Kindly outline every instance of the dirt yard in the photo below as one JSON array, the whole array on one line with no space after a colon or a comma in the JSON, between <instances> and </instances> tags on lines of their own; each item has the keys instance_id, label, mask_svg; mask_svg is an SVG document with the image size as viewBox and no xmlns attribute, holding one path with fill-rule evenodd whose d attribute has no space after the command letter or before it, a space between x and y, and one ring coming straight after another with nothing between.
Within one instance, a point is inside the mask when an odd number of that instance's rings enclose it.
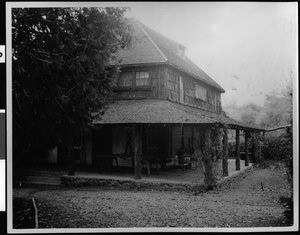
<instances>
[{"instance_id":1,"label":"dirt yard","mask_svg":"<svg viewBox=\"0 0 300 235\"><path fill-rule=\"evenodd\" d=\"M283 214L285 207L280 203L280 198L290 196L291 190L283 169L276 169L271 167L267 169L253 169L248 172L241 174L219 188L205 193L195 193L148 190L137 191L133 190L121 190L117 188L89 187L75 188L53 187L42 187L14 188L14 200L34 198L38 209L40 228L74 228L145 227L254 227L287 226L287 222ZM20 216L20 209L15 208L14 217ZM14 228L20 228L20 223L16 223Z\"/></svg>"}]
</instances>

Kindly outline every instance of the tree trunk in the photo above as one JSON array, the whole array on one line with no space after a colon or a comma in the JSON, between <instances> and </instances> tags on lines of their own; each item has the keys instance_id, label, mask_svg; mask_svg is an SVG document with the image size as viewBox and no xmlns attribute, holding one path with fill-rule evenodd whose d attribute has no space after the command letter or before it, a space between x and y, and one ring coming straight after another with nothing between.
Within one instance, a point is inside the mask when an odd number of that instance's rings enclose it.
<instances>
[{"instance_id":1,"label":"tree trunk","mask_svg":"<svg viewBox=\"0 0 300 235\"><path fill-rule=\"evenodd\" d=\"M236 157L236 170L240 170L240 138L239 129L236 129L236 149L235 153Z\"/></svg>"},{"instance_id":2,"label":"tree trunk","mask_svg":"<svg viewBox=\"0 0 300 235\"><path fill-rule=\"evenodd\" d=\"M135 175L135 179L141 179L142 177L142 166L141 157L140 148L141 142L140 144L141 128L138 126L135 127L134 138L134 157Z\"/></svg>"},{"instance_id":3,"label":"tree trunk","mask_svg":"<svg viewBox=\"0 0 300 235\"><path fill-rule=\"evenodd\" d=\"M252 158L254 163L258 163L258 151L257 151L258 149L256 135L257 134L253 133L252 138Z\"/></svg>"},{"instance_id":4,"label":"tree trunk","mask_svg":"<svg viewBox=\"0 0 300 235\"><path fill-rule=\"evenodd\" d=\"M245 166L249 166L249 150L248 146L249 140L249 133L247 130L245 133Z\"/></svg>"},{"instance_id":5,"label":"tree trunk","mask_svg":"<svg viewBox=\"0 0 300 235\"><path fill-rule=\"evenodd\" d=\"M222 161L223 159L222 163L223 169L223 176L228 176L228 132L227 128L224 128L223 145L223 156Z\"/></svg>"}]
</instances>

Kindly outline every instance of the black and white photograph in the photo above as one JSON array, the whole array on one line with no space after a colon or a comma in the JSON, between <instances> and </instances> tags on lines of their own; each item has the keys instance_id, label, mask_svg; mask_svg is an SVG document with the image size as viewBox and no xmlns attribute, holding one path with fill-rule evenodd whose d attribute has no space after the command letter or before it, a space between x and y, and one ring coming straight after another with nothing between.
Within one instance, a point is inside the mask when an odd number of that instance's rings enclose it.
<instances>
[{"instance_id":1,"label":"black and white photograph","mask_svg":"<svg viewBox=\"0 0 300 235\"><path fill-rule=\"evenodd\" d=\"M228 232L295 231L299 230L298 145L298 61L298 2L72 2L6 2L7 102L7 232L35 233L118 232Z\"/></svg>"}]
</instances>

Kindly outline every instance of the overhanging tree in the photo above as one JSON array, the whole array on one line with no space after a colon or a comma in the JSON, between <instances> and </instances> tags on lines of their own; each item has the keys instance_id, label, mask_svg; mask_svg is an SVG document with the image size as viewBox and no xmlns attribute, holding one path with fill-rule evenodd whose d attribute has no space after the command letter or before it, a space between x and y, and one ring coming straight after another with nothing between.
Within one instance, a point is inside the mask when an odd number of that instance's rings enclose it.
<instances>
[{"instance_id":1,"label":"overhanging tree","mask_svg":"<svg viewBox=\"0 0 300 235\"><path fill-rule=\"evenodd\" d=\"M67 148L67 153L70 154L74 137L78 131L92 124L92 113L101 111L111 99L113 94L111 88L119 71L115 67L109 66L114 54L120 49L130 44L131 34L124 18L125 8L13 8L12 13L12 27L13 85L13 123L14 145L14 160L27 149L46 150L56 146L61 140ZM35 155L40 155L39 150Z\"/></svg>"}]
</instances>

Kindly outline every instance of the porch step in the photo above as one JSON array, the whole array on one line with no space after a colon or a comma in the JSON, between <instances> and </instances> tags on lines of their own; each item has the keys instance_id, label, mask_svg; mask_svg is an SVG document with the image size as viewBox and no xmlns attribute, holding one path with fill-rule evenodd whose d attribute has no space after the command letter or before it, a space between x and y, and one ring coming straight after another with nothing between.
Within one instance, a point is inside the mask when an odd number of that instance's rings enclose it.
<instances>
[{"instance_id":1,"label":"porch step","mask_svg":"<svg viewBox=\"0 0 300 235\"><path fill-rule=\"evenodd\" d=\"M61 185L60 177L56 177L38 176L22 176L19 181L19 183L31 184L48 185Z\"/></svg>"},{"instance_id":2,"label":"porch step","mask_svg":"<svg viewBox=\"0 0 300 235\"><path fill-rule=\"evenodd\" d=\"M32 171L25 171L24 170L23 175L28 176L35 176L48 177L52 178L50 177L56 178L58 177L59 178L63 175L64 175L68 172L66 171L48 171L40 170L42 171L36 170Z\"/></svg>"}]
</instances>

